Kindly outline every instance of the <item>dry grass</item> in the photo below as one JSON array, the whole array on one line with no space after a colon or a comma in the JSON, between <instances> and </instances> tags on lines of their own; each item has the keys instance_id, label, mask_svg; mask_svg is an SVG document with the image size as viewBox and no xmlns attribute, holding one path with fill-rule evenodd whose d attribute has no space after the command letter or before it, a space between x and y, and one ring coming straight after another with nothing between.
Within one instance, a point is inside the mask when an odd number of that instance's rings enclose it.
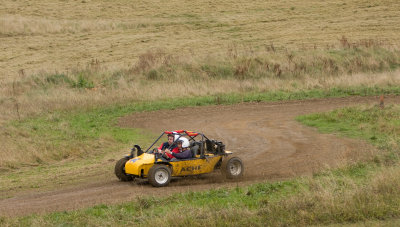
<instances>
[{"instance_id":1,"label":"dry grass","mask_svg":"<svg viewBox=\"0 0 400 227\"><path fill-rule=\"evenodd\" d=\"M0 9L0 123L8 120L60 109L66 110L129 101L158 99L170 90L178 96L206 95L227 92L294 90L313 88L325 88L344 85L377 85L398 84L398 72L381 74L374 78L361 72L391 70L390 57L374 53L372 58L367 57L369 53L346 63L346 59L354 53L341 56L343 64L329 57L326 53L338 49L351 50L354 46L366 48L367 52L377 47L392 51L400 44L398 25L400 5L396 0L384 0L368 2L338 0L325 2L311 0L301 1L233 1L229 0L184 2L176 0L166 2L152 1L137 2L94 0L73 2L41 0L33 2L26 0L17 1L4 0ZM94 84L83 85L91 90L79 90L66 86L48 86L49 75L62 74L78 83L81 72ZM322 65L320 71L313 72L313 64ZM220 78L227 70L234 77ZM262 78L255 81L248 80L255 75ZM393 58L398 62L399 55L398 50ZM292 81L280 80L289 76ZM195 85L191 77L198 77ZM335 75L338 77L325 77L325 75ZM369 70L369 64L375 69ZM176 86L177 80L181 86Z\"/></svg>"},{"instance_id":2,"label":"dry grass","mask_svg":"<svg viewBox=\"0 0 400 227\"><path fill-rule=\"evenodd\" d=\"M241 1L223 0L210 2L205 0L188 2L177 0L162 2L152 0L141 2L93 0L71 2L43 0L32 1L24 0L19 1L3 0L0 12L0 79L17 78L19 70L23 69L27 75L44 70L48 72L65 71L87 64L93 59L98 59L110 69L131 67L138 60L138 56L152 49L163 48L169 53L179 53L183 56L218 56L225 53L232 44L248 45L258 49L264 49L272 44L290 49L313 48L325 48L340 39L343 34L352 40L370 39L387 41L392 45L399 45L400 38L398 27L400 4L397 0L361 1L352 1L338 0L323 2L313 0L297 1L293 0L277 1Z\"/></svg>"},{"instance_id":3,"label":"dry grass","mask_svg":"<svg viewBox=\"0 0 400 227\"><path fill-rule=\"evenodd\" d=\"M56 110L67 110L90 107L134 101L156 100L161 98L165 98L165 94L172 94L168 97L200 96L205 95L212 95L224 93L254 91L258 92L283 90L290 91L296 91L308 89L322 88L327 89L337 87L360 86L360 85L371 86L377 86L398 85L400 82L400 71L375 74L369 74L361 73L353 75L346 75L328 78L311 78L287 81L279 79L267 78L255 81L242 81L227 79L217 80L210 80L196 84L191 81L183 82L178 86L176 82L163 83L155 82L150 82L143 84L133 82L128 84L123 78L119 81L123 86L113 89L97 88L78 91L68 88L55 88L39 92L35 94L29 93L17 96L15 100L10 97L4 100L1 106L2 120L16 119L19 113L23 117L49 112ZM12 93L11 88L2 90L3 94ZM15 107L18 102L19 108Z\"/></svg>"},{"instance_id":4,"label":"dry grass","mask_svg":"<svg viewBox=\"0 0 400 227\"><path fill-rule=\"evenodd\" d=\"M366 86L376 86L398 85L400 82L400 71L375 74L369 74L361 73L353 75L345 75L336 77L320 78L295 79L289 81L273 78L265 78L255 81L243 81L227 79L215 80L207 80L202 83L195 83L192 81L182 81L178 86L176 82L135 82L127 83L123 78L118 81L123 86L113 89L100 88L88 89L77 91L68 87L62 88L54 88L38 92L35 94L29 93L17 96L16 101L19 105L19 111L22 116L28 116L54 110L66 110L89 107L107 105L111 103L123 103L131 101L147 101L165 98L165 94L169 94L168 97L200 96L205 95L212 95L224 93L254 91L258 92L283 90L292 91L297 91L306 89L344 87L365 85ZM8 119L15 119L17 116L17 111L14 100L10 98L1 104L2 117ZM3 90L4 94L13 93L9 87L7 90Z\"/></svg>"},{"instance_id":5,"label":"dry grass","mask_svg":"<svg viewBox=\"0 0 400 227\"><path fill-rule=\"evenodd\" d=\"M400 196L398 188L400 187L400 169L398 165L392 167L384 168L369 180L367 185L357 183L354 179L346 178L340 178L333 176L327 176L317 180L313 179L309 181L310 190L284 200L279 203L274 203L260 211L266 218L272 215L278 215L268 223L273 226L285 224L294 225L327 224L338 223L350 223L363 222L369 220L385 220L393 218L398 218L400 214L398 203L400 200ZM288 219L283 221L285 217Z\"/></svg>"},{"instance_id":6,"label":"dry grass","mask_svg":"<svg viewBox=\"0 0 400 227\"><path fill-rule=\"evenodd\" d=\"M51 112L55 110L65 110L89 108L111 104L119 104L138 101L151 101L165 98L165 94L172 98L211 95L226 93L269 92L282 90L287 91L297 91L315 89L328 89L339 87L363 86L367 87L378 86L397 86L400 81L400 71L391 71L400 65L400 51L382 48L383 44L368 40L353 42L341 40L339 47L322 51L308 50L282 53L271 50L257 52L234 47L229 48L226 54L217 58L203 58L197 57L185 58L179 55L172 55L160 50L145 53L139 56L139 60L132 67L115 70L109 70L102 61L94 60L84 66L68 72L52 74L46 73L30 75L23 74L21 80L5 80L0 82L0 111L1 115L0 121L23 118L29 116ZM371 72L389 71L376 74Z\"/></svg>"},{"instance_id":7,"label":"dry grass","mask_svg":"<svg viewBox=\"0 0 400 227\"><path fill-rule=\"evenodd\" d=\"M119 25L120 27L127 26L135 27L131 24L126 25L113 23L112 21L102 20L69 20L47 19L42 18L38 17L25 17L18 15L8 15L6 16L0 16L0 34L3 36L8 37L29 36L51 34L49 35L62 34L70 34L86 32L113 30L118 29Z\"/></svg>"}]
</instances>

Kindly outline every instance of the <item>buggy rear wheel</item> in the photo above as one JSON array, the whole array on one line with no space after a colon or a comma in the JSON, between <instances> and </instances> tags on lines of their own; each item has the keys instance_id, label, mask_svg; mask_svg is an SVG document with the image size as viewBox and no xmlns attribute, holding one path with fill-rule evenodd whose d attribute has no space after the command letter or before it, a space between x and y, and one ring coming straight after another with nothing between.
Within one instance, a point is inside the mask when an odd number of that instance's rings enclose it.
<instances>
[{"instance_id":1,"label":"buggy rear wheel","mask_svg":"<svg viewBox=\"0 0 400 227\"><path fill-rule=\"evenodd\" d=\"M237 157L227 157L227 158L223 160L221 167L221 171L224 176L229 179L236 179L242 177L244 170L244 168L243 163L241 159Z\"/></svg>"},{"instance_id":2,"label":"buggy rear wheel","mask_svg":"<svg viewBox=\"0 0 400 227\"><path fill-rule=\"evenodd\" d=\"M154 166L150 168L148 175L148 179L151 185L155 187L160 187L167 186L169 183L171 179L171 170L168 166L164 165L154 165Z\"/></svg>"},{"instance_id":3,"label":"buggy rear wheel","mask_svg":"<svg viewBox=\"0 0 400 227\"><path fill-rule=\"evenodd\" d=\"M115 166L115 174L119 180L120 179L122 181L131 181L135 178L131 175L127 175L125 171L125 163L130 159L126 157L124 158L123 158L118 161L117 162Z\"/></svg>"}]
</instances>

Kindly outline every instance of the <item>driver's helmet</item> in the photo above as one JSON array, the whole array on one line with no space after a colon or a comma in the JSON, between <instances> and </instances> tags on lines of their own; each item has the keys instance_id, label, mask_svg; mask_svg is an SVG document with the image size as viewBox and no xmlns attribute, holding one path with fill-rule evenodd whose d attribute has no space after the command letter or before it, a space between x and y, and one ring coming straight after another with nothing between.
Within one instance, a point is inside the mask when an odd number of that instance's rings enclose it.
<instances>
[{"instance_id":1,"label":"driver's helmet","mask_svg":"<svg viewBox=\"0 0 400 227\"><path fill-rule=\"evenodd\" d=\"M189 141L187 138L183 137L180 137L178 142L181 142L182 144L182 148L188 148L190 145Z\"/></svg>"}]
</instances>

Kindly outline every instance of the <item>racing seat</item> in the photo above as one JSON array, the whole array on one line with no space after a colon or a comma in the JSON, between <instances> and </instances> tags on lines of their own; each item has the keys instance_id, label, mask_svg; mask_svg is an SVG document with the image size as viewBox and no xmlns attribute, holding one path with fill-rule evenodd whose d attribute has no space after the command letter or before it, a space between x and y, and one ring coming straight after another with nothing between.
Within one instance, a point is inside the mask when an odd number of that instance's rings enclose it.
<instances>
[{"instance_id":1,"label":"racing seat","mask_svg":"<svg viewBox=\"0 0 400 227\"><path fill-rule=\"evenodd\" d=\"M196 158L196 155L200 154L199 153L199 145L195 144L190 148L190 149L192 153L192 158Z\"/></svg>"},{"instance_id":2,"label":"racing seat","mask_svg":"<svg viewBox=\"0 0 400 227\"><path fill-rule=\"evenodd\" d=\"M206 148L207 152L213 153L213 155L216 151L215 146L215 141L213 140L208 140L208 139L204 142L206 142Z\"/></svg>"}]
</instances>

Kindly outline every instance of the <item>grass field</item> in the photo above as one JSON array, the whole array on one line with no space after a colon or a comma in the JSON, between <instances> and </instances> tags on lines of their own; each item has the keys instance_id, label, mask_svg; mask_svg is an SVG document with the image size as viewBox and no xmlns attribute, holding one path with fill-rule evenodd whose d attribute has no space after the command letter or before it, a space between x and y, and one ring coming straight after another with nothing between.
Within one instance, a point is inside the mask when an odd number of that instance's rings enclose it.
<instances>
[{"instance_id":1,"label":"grass field","mask_svg":"<svg viewBox=\"0 0 400 227\"><path fill-rule=\"evenodd\" d=\"M155 197L138 198L133 201L118 205L101 205L86 209L74 211L53 213L45 215L34 215L17 218L0 218L0 223L7 225L53 226L67 223L74 226L121 225L136 225L155 226L159 225L178 226L235 226L240 225L263 226L346 224L367 225L395 225L399 222L400 214L400 196L398 188L400 187L399 148L400 142L398 137L400 106L387 106L383 110L376 106L360 106L341 109L330 112L298 117L298 120L308 125L315 126L323 132L337 133L341 135L365 139L381 148L382 153L371 160L335 170L327 170L310 177L305 177L274 183L261 183L245 187L238 187L231 189L221 189L202 192L190 192L161 198ZM171 215L171 210L185 211Z\"/></svg>"},{"instance_id":2,"label":"grass field","mask_svg":"<svg viewBox=\"0 0 400 227\"><path fill-rule=\"evenodd\" d=\"M135 2L120 0L111 2L102 0L68 2L41 0L33 2L20 0L16 1L4 0L0 9L0 122L62 109L67 110L107 105L111 103L121 103L161 99L168 92L182 96L198 96L232 92L287 90L291 91L315 88L327 88L349 86L398 84L399 76L386 72L393 71L399 66L399 34L398 25L400 4L395 0L367 1L331 1L327 2L313 1L204 1L188 2L177 0L166 2L153 1ZM377 78L369 73L385 72Z\"/></svg>"},{"instance_id":3,"label":"grass field","mask_svg":"<svg viewBox=\"0 0 400 227\"><path fill-rule=\"evenodd\" d=\"M165 2L153 0L143 2L94 0L76 1L71 2L43 0L34 1L24 0L13 1L4 0L0 9L1 65L0 74L2 78L14 77L22 69L28 74L42 71L49 72L62 72L85 66L94 58L104 63L109 68L130 68L141 54L153 49L161 49L169 53L179 53L184 56L213 56L224 55L232 45L236 45L263 50L272 43L280 49L325 48L336 43L344 34L352 40L371 39L384 41L391 45L398 45L400 40L397 24L400 19L398 13L400 6L397 0L380 0L372 2L356 0L352 1L336 0L324 2L314 0L296 1L292 0L278 1L233 1L229 0L211 1L186 1L176 0Z\"/></svg>"},{"instance_id":4,"label":"grass field","mask_svg":"<svg viewBox=\"0 0 400 227\"><path fill-rule=\"evenodd\" d=\"M229 93L285 91L298 91L310 89L326 89L351 86L371 86L394 85L399 83L399 74L396 70L400 64L400 33L398 27L400 4L395 0L367 1L334 1L324 2L308 0L302 1L204 1L188 2L177 0L166 2L153 1L135 2L120 0L111 2L102 0L68 2L41 0L33 2L20 0L16 1L4 0L0 9L0 122L48 113L53 111L90 108L114 104L163 99L167 93L173 97L183 96L188 97Z\"/></svg>"},{"instance_id":5,"label":"grass field","mask_svg":"<svg viewBox=\"0 0 400 227\"><path fill-rule=\"evenodd\" d=\"M87 176L78 172L84 167L93 170L128 149L132 140L147 143L151 135L139 131L114 127L113 122L119 117L132 112L174 108L185 106L225 104L255 101L268 101L364 95L400 94L400 31L398 27L400 19L400 2L396 0L379 0L375 1L351 0L318 1L314 0L254 1L190 1L174 0L170 1L84 0L80 1L22 0L2 0L0 10L0 188L5 193L1 199L19 190L51 189L57 186L51 182L55 173L71 176L62 180L76 185ZM399 218L398 193L392 189L400 186L397 158L398 143L398 122L391 116L398 116L398 106L382 110L366 107L341 110L332 113L303 117L299 120L327 132L340 131L343 135L366 139L388 152L390 156L380 157L373 162L326 173L311 179L301 179L279 183L269 183L237 189L195 193L196 201L188 200L190 194L180 195L195 210L200 209L200 213L181 219L176 224L171 218L166 221L172 225L203 225L196 220L213 217L215 222L202 224L225 225L245 224L256 225L263 223L271 225L352 223L360 221L375 224L385 224L390 218ZM159 225L165 222L157 213L167 211L153 202L154 198L145 199L117 206L100 206L86 210L12 219L0 218L0 225L56 225L69 222L74 225L123 224ZM205 207L201 201L222 196L229 198L216 203L214 207ZM183 205L163 198L163 206L175 209ZM131 220L121 214L140 213L136 220ZM380 118L375 123L365 113ZM243 196L250 198L248 202L241 200ZM147 217L152 217L154 222L147 222ZM106 169L98 174L109 174ZM220 207L228 204L227 211ZM296 213L300 207L305 212ZM351 209L361 211L352 214ZM32 181L24 180L28 175Z\"/></svg>"}]
</instances>

